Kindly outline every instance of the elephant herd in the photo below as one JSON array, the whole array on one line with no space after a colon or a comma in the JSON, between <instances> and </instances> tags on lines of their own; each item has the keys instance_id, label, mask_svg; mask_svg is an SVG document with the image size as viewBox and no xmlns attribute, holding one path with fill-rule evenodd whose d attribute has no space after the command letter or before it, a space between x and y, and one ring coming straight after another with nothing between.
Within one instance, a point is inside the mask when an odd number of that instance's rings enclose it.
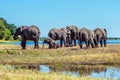
<instances>
[{"instance_id":1,"label":"elephant herd","mask_svg":"<svg viewBox=\"0 0 120 80\"><path fill-rule=\"evenodd\" d=\"M78 41L78 43L81 49L83 48L83 42L85 42L86 46L86 48L89 48L91 44L92 49L93 48L98 47L98 45L99 41L102 48L104 42L104 47L106 47L107 34L107 30L105 29L99 28L93 29L95 30L90 30L86 28L79 28L76 26L68 26L65 28L52 28L48 33L48 38L46 38L43 42L43 46L44 48L44 43L47 43L48 44L50 49L52 48L56 48L61 47L63 46L63 42L64 42L64 46L67 47L72 46L76 46L76 41ZM22 49L25 49L26 47L26 41L29 40L33 40L35 44L34 47L35 48L39 48L39 44L38 44L40 36L40 31L38 27L34 25L30 26L22 26L17 28L15 33L13 37L16 40L20 34L21 38L22 36L21 45ZM61 41L60 42L60 44L59 44L57 40Z\"/></svg>"}]
</instances>

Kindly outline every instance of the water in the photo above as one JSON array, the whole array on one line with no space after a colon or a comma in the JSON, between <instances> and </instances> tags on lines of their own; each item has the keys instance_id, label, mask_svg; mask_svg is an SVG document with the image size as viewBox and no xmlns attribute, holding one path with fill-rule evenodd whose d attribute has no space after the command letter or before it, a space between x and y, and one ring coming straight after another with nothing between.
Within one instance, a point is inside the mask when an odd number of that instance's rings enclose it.
<instances>
[{"instance_id":1,"label":"water","mask_svg":"<svg viewBox=\"0 0 120 80\"><path fill-rule=\"evenodd\" d=\"M80 72L80 70L75 71L63 70L64 71L60 70L62 71L57 70L57 72L60 72L65 75L78 76L86 76L96 78L107 78L116 80L120 78L120 68L108 67L109 68L99 69L94 70L94 69L91 71L87 70L87 73L86 71L83 73ZM39 69L40 67L40 72L45 72L46 73L47 72L48 73L53 71L56 72L56 69L55 71L48 66L44 65L40 65Z\"/></svg>"},{"instance_id":2,"label":"water","mask_svg":"<svg viewBox=\"0 0 120 80\"><path fill-rule=\"evenodd\" d=\"M92 77L101 78L112 78L116 79L120 78L120 68L107 68L106 71L103 71L98 73L93 71L90 76Z\"/></svg>"},{"instance_id":3,"label":"water","mask_svg":"<svg viewBox=\"0 0 120 80\"><path fill-rule=\"evenodd\" d=\"M120 44L120 40L107 40L107 44ZM20 45L22 43L20 42L0 42L0 44L9 44ZM34 45L34 42L32 41L27 41L27 43L25 44L30 45ZM42 45L43 42L41 41L39 41L39 45ZM77 43L78 45L78 40ZM58 40L58 42L59 42L59 41Z\"/></svg>"}]
</instances>

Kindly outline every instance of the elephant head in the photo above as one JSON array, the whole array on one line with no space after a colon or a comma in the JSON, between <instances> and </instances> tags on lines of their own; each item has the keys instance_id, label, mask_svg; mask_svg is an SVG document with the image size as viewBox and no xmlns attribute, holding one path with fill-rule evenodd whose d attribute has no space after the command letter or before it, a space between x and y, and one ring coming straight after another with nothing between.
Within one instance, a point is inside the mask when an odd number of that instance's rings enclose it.
<instances>
[{"instance_id":1,"label":"elephant head","mask_svg":"<svg viewBox=\"0 0 120 80\"><path fill-rule=\"evenodd\" d=\"M43 49L44 47L44 43L48 43L50 45L52 41L52 39L50 38L46 38L43 42Z\"/></svg>"},{"instance_id":2,"label":"elephant head","mask_svg":"<svg viewBox=\"0 0 120 80\"><path fill-rule=\"evenodd\" d=\"M17 38L18 40L18 36L21 35L21 34L25 27L23 26L21 27L19 27L17 28L15 33L13 37L15 41Z\"/></svg>"}]
</instances>

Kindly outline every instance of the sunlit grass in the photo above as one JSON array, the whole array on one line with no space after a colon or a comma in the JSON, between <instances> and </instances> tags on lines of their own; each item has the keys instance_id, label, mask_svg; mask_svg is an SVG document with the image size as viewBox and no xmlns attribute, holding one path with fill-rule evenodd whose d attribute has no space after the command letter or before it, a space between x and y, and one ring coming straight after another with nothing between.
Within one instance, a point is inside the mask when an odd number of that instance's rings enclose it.
<instances>
[{"instance_id":1,"label":"sunlit grass","mask_svg":"<svg viewBox=\"0 0 120 80\"><path fill-rule=\"evenodd\" d=\"M110 64L119 65L120 63L120 45L109 45L106 47L93 48L85 49L80 49L79 46L74 47L70 47L64 48L66 47L55 49L47 49L47 47L46 45L44 49L40 48L41 49L33 49L33 46L29 46L28 48L28 45L26 50L21 50L21 47L18 45L0 45L0 62L3 63L33 63L41 64L42 63L52 63L50 64L58 63L58 62L62 64L79 64L77 65L84 63L88 63L99 64L103 63Z\"/></svg>"},{"instance_id":2,"label":"sunlit grass","mask_svg":"<svg viewBox=\"0 0 120 80\"><path fill-rule=\"evenodd\" d=\"M90 67L94 67L95 64L100 66L95 66L97 68L102 67L106 67L102 65L111 65L113 66L120 65L120 45L109 45L106 47L93 48L85 49L80 49L79 46L73 47L64 47L56 49L50 49L46 48L49 46L45 46L44 50L41 45L40 48L41 49L33 49L33 46L27 46L27 49L25 50L21 50L21 47L18 45L7 45L3 44L5 45L0 45L0 63L3 64L9 64L13 65L24 66L29 64L30 65L48 64L53 66L51 67L55 67L59 68L63 67L81 68L85 69L85 67L89 68ZM93 80L93 77L92 79L87 77L76 77L60 74L62 73L53 73L55 72L47 73L42 73L38 71L29 70L25 69L17 69L17 70L5 68L1 64L0 69L0 80ZM93 64L92 65L92 66L89 65Z\"/></svg>"}]
</instances>

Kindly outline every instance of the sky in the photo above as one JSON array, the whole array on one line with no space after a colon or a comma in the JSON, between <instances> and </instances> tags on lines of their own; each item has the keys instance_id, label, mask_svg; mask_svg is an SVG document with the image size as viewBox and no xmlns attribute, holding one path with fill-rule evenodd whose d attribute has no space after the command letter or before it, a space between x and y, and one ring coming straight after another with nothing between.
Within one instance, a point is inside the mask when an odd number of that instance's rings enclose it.
<instances>
[{"instance_id":1,"label":"sky","mask_svg":"<svg viewBox=\"0 0 120 80\"><path fill-rule=\"evenodd\" d=\"M53 28L60 28L68 26L74 25L80 28L85 27L91 30L93 30L98 27L102 28L106 28L108 33L108 37L120 37L120 0L0 0L0 17L1 17L7 20L8 23L12 23L16 25L18 27L25 25L30 26L30 25L34 25L38 26L41 32L41 37L47 37L48 35L49 30Z\"/></svg>"}]
</instances>

